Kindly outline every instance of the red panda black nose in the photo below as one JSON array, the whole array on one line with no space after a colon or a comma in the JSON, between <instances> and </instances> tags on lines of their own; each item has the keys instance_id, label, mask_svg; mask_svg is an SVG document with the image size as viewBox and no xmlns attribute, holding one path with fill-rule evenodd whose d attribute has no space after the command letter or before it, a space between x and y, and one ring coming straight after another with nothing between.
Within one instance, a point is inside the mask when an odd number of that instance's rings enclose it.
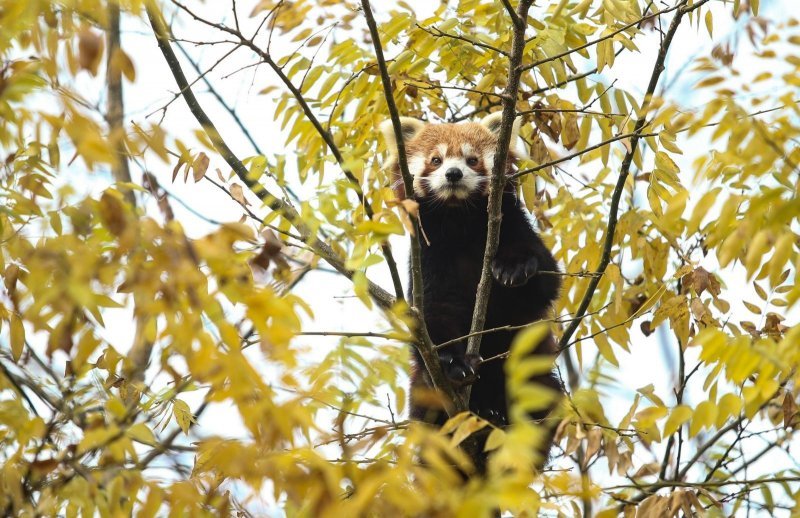
<instances>
[{"instance_id":1,"label":"red panda black nose","mask_svg":"<svg viewBox=\"0 0 800 518\"><path fill-rule=\"evenodd\" d=\"M451 168L446 171L445 175L446 179L450 182L456 182L462 178L463 174L461 170L457 168Z\"/></svg>"}]
</instances>

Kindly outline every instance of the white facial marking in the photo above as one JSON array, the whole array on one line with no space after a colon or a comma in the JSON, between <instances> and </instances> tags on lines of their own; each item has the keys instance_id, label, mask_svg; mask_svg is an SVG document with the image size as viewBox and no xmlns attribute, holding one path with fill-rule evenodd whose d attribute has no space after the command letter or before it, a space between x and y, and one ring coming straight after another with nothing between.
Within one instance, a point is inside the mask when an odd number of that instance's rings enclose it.
<instances>
[{"instance_id":1,"label":"white facial marking","mask_svg":"<svg viewBox=\"0 0 800 518\"><path fill-rule=\"evenodd\" d=\"M483 159L485 167L487 174L491 174L494 164L494 150L489 150L484 153Z\"/></svg>"},{"instance_id":2,"label":"white facial marking","mask_svg":"<svg viewBox=\"0 0 800 518\"><path fill-rule=\"evenodd\" d=\"M457 157L447 157L443 159L443 163L434 171L427 176L428 185L431 192L441 199L446 200L454 198L462 200L467 198L469 195L477 190L483 179L479 174L467 165L465 157L459 156ZM459 180L452 182L446 178L446 174L448 170L453 168L459 169L463 175Z\"/></svg>"},{"instance_id":3,"label":"white facial marking","mask_svg":"<svg viewBox=\"0 0 800 518\"><path fill-rule=\"evenodd\" d=\"M472 146L468 143L464 143L463 145L462 143L462 148L463 156L468 157L472 155L473 155L473 150Z\"/></svg>"},{"instance_id":4,"label":"white facial marking","mask_svg":"<svg viewBox=\"0 0 800 518\"><path fill-rule=\"evenodd\" d=\"M425 170L427 161L427 157L423 155L418 155L417 154L408 156L408 169L413 178L413 183L412 183L415 194L419 196L425 196L425 191L422 184L424 180L422 176Z\"/></svg>"},{"instance_id":5,"label":"white facial marking","mask_svg":"<svg viewBox=\"0 0 800 518\"><path fill-rule=\"evenodd\" d=\"M426 157L418 155L414 155L409 157L408 162L408 166L410 174L415 177L420 175L424 172L426 164Z\"/></svg>"}]
</instances>

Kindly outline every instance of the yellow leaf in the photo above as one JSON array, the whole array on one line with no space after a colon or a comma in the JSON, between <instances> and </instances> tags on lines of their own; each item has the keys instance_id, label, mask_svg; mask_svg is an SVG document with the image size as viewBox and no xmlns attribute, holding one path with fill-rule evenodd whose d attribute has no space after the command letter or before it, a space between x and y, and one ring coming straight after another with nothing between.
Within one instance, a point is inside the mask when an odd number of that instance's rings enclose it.
<instances>
[{"instance_id":1,"label":"yellow leaf","mask_svg":"<svg viewBox=\"0 0 800 518\"><path fill-rule=\"evenodd\" d=\"M116 48L111 59L111 66L122 73L129 82L134 82L136 76L135 67L131 59L121 48Z\"/></svg>"},{"instance_id":2,"label":"yellow leaf","mask_svg":"<svg viewBox=\"0 0 800 518\"><path fill-rule=\"evenodd\" d=\"M119 429L114 425L109 426L101 426L87 431L77 447L77 453L81 454L88 451L108 445L114 439L118 437L119 433Z\"/></svg>"},{"instance_id":3,"label":"yellow leaf","mask_svg":"<svg viewBox=\"0 0 800 518\"><path fill-rule=\"evenodd\" d=\"M488 436L484 447L484 451L491 451L501 446L505 443L506 438L506 434L502 429L496 428Z\"/></svg>"},{"instance_id":4,"label":"yellow leaf","mask_svg":"<svg viewBox=\"0 0 800 518\"><path fill-rule=\"evenodd\" d=\"M452 432L465 420L472 414L468 411L464 411L452 417L440 428L440 432L444 434L448 434Z\"/></svg>"},{"instance_id":5,"label":"yellow leaf","mask_svg":"<svg viewBox=\"0 0 800 518\"><path fill-rule=\"evenodd\" d=\"M675 433L681 425L682 425L690 419L693 413L690 407L683 405L678 405L671 412L663 428L663 437L668 437Z\"/></svg>"},{"instance_id":6,"label":"yellow leaf","mask_svg":"<svg viewBox=\"0 0 800 518\"><path fill-rule=\"evenodd\" d=\"M189 428L194 418L190 409L187 403L177 398L173 402L173 415L178 425L184 433L188 434Z\"/></svg>"},{"instance_id":7,"label":"yellow leaf","mask_svg":"<svg viewBox=\"0 0 800 518\"><path fill-rule=\"evenodd\" d=\"M126 435L132 439L138 442L150 445L154 445L156 441L155 437L151 429L144 423L137 423L132 426L126 431Z\"/></svg>"},{"instance_id":8,"label":"yellow leaf","mask_svg":"<svg viewBox=\"0 0 800 518\"><path fill-rule=\"evenodd\" d=\"M361 300L363 304L369 308L372 308L372 301L369 296L368 287L368 280L363 271L358 271L352 276L353 287L355 295Z\"/></svg>"},{"instance_id":9,"label":"yellow leaf","mask_svg":"<svg viewBox=\"0 0 800 518\"><path fill-rule=\"evenodd\" d=\"M696 408L693 414L689 430L690 438L698 434L703 428L710 428L715 421L718 413L715 403L710 401L702 401Z\"/></svg>"},{"instance_id":10,"label":"yellow leaf","mask_svg":"<svg viewBox=\"0 0 800 518\"><path fill-rule=\"evenodd\" d=\"M722 396L717 404L718 412L715 423L718 428L723 426L731 416L738 416L742 409L743 405L742 399L738 396L732 393L729 393Z\"/></svg>"},{"instance_id":11,"label":"yellow leaf","mask_svg":"<svg viewBox=\"0 0 800 518\"><path fill-rule=\"evenodd\" d=\"M21 320L17 315L12 313L10 316L10 342L12 354L14 361L19 361L24 347L25 339L25 333L24 326Z\"/></svg>"},{"instance_id":12,"label":"yellow leaf","mask_svg":"<svg viewBox=\"0 0 800 518\"><path fill-rule=\"evenodd\" d=\"M666 153L662 152L657 152L655 158L655 165L657 169L663 170L667 172L676 174L680 171L678 166Z\"/></svg>"},{"instance_id":13,"label":"yellow leaf","mask_svg":"<svg viewBox=\"0 0 800 518\"><path fill-rule=\"evenodd\" d=\"M758 314L760 315L762 313L761 308L754 304L746 301L742 301L745 306L751 313Z\"/></svg>"},{"instance_id":14,"label":"yellow leaf","mask_svg":"<svg viewBox=\"0 0 800 518\"><path fill-rule=\"evenodd\" d=\"M512 344L509 360L518 360L526 356L531 352L535 350L545 337L550 329L545 322L540 322L520 332L515 338Z\"/></svg>"},{"instance_id":15,"label":"yellow leaf","mask_svg":"<svg viewBox=\"0 0 800 518\"><path fill-rule=\"evenodd\" d=\"M456 430L451 439L451 444L454 446L458 445L471 435L485 427L488 426L488 422L473 415L465 420Z\"/></svg>"},{"instance_id":16,"label":"yellow leaf","mask_svg":"<svg viewBox=\"0 0 800 518\"><path fill-rule=\"evenodd\" d=\"M666 290L666 285L662 284L651 297L646 300L637 310L633 316L637 317L645 313L657 303L660 299Z\"/></svg>"},{"instance_id":17,"label":"yellow leaf","mask_svg":"<svg viewBox=\"0 0 800 518\"><path fill-rule=\"evenodd\" d=\"M655 394L655 389L652 383L640 388L636 391L644 396L653 403L660 407L665 407L663 400Z\"/></svg>"},{"instance_id":18,"label":"yellow leaf","mask_svg":"<svg viewBox=\"0 0 800 518\"><path fill-rule=\"evenodd\" d=\"M605 332L595 335L594 340L600 354L600 355L616 367L618 367L619 363L614 353L611 345Z\"/></svg>"},{"instance_id":19,"label":"yellow leaf","mask_svg":"<svg viewBox=\"0 0 800 518\"><path fill-rule=\"evenodd\" d=\"M786 232L778 239L775 245L773 254L769 261L769 278L771 286L776 286L780 284L779 280L782 274L784 265L791 257L795 236L793 232Z\"/></svg>"}]
</instances>

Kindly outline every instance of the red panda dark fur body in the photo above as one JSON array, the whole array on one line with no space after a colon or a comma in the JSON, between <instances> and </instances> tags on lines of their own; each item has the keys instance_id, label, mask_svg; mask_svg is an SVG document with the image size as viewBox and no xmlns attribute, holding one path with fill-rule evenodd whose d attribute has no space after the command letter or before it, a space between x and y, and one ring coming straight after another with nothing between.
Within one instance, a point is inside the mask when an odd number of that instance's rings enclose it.
<instances>
[{"instance_id":1,"label":"red panda dark fur body","mask_svg":"<svg viewBox=\"0 0 800 518\"><path fill-rule=\"evenodd\" d=\"M488 221L488 179L491 174L500 116L492 114L479 123L446 124L427 124L414 119L402 118L402 126L409 168L414 176L414 197L419 204L420 221L427 238L421 240L421 262L424 296L424 320L433 343L440 344L469 334L486 242ZM561 279L556 275L537 275L538 271L558 271L557 262L535 231L527 211L516 195L515 185L508 183L502 199L502 221L498 250L492 264L493 280L484 329L528 324L547 317L559 293ZM498 426L508 425L508 414L504 358L477 365L477 358L466 358L466 339L440 349L439 356L445 374L456 383L466 378L478 378L473 382L469 409ZM414 350L414 368L412 375L411 418L437 425L444 424L447 414L440 408L430 408L414 398L415 389L432 386L419 354ZM483 334L479 356L486 359L508 352L516 331L500 331ZM558 391L563 390L554 375L550 373L531 380ZM393 156L388 166L392 169L399 197L405 197L396 160ZM555 355L555 341L549 336L538 347L534 353ZM391 124L387 121L382 127L391 151L395 149ZM542 420L551 412L551 408L529 416L535 420ZM546 455L550 448L551 432L541 451ZM513 152L507 162L510 173L515 159Z\"/></svg>"}]
</instances>

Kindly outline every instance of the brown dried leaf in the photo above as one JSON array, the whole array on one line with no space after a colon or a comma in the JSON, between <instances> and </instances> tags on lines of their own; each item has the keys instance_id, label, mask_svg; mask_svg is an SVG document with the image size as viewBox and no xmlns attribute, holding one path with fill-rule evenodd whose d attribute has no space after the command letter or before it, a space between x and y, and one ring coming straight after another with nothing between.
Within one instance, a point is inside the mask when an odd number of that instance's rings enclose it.
<instances>
[{"instance_id":1,"label":"brown dried leaf","mask_svg":"<svg viewBox=\"0 0 800 518\"><path fill-rule=\"evenodd\" d=\"M764 327L762 329L762 333L772 336L782 337L781 336L787 327L780 324L784 319L783 317L773 312L769 312L766 316Z\"/></svg>"},{"instance_id":2,"label":"brown dried leaf","mask_svg":"<svg viewBox=\"0 0 800 518\"><path fill-rule=\"evenodd\" d=\"M798 422L798 408L791 392L787 392L784 397L782 405L783 421L784 428L788 428L793 426L797 426Z\"/></svg>"},{"instance_id":3,"label":"brown dried leaf","mask_svg":"<svg viewBox=\"0 0 800 518\"><path fill-rule=\"evenodd\" d=\"M746 331L754 338L760 338L760 333L756 327L752 322L746 321L740 321L740 326Z\"/></svg>"},{"instance_id":4,"label":"brown dried leaf","mask_svg":"<svg viewBox=\"0 0 800 518\"><path fill-rule=\"evenodd\" d=\"M551 155L539 132L535 132L531 141L531 158L539 165L546 163L551 161Z\"/></svg>"},{"instance_id":5,"label":"brown dried leaf","mask_svg":"<svg viewBox=\"0 0 800 518\"><path fill-rule=\"evenodd\" d=\"M580 138L580 134L577 115L573 112L563 113L563 122L562 143L566 149L571 150L576 145Z\"/></svg>"},{"instance_id":6,"label":"brown dried leaf","mask_svg":"<svg viewBox=\"0 0 800 518\"><path fill-rule=\"evenodd\" d=\"M533 112L533 120L537 128L542 132L549 136L552 140L557 142L561 133L561 119L558 113L550 111ZM538 102L533 105L534 110L547 108L540 102Z\"/></svg>"},{"instance_id":7,"label":"brown dried leaf","mask_svg":"<svg viewBox=\"0 0 800 518\"><path fill-rule=\"evenodd\" d=\"M705 318L711 317L710 312L708 309L699 297L696 297L691 300L690 305L691 310L694 317L697 321L703 322Z\"/></svg>"},{"instance_id":8,"label":"brown dried leaf","mask_svg":"<svg viewBox=\"0 0 800 518\"><path fill-rule=\"evenodd\" d=\"M403 199L400 203L403 208L407 213L415 218L419 218L419 203L411 199Z\"/></svg>"},{"instance_id":9,"label":"brown dried leaf","mask_svg":"<svg viewBox=\"0 0 800 518\"><path fill-rule=\"evenodd\" d=\"M246 200L244 195L242 185L235 183L230 186L230 193L233 198L242 205L246 207L251 204Z\"/></svg>"},{"instance_id":10,"label":"brown dried leaf","mask_svg":"<svg viewBox=\"0 0 800 518\"><path fill-rule=\"evenodd\" d=\"M698 267L684 278L684 282L687 287L691 286L697 295L701 295L704 291L708 291L714 297L718 296L721 292L720 284L715 275L709 272L702 267Z\"/></svg>"},{"instance_id":11,"label":"brown dried leaf","mask_svg":"<svg viewBox=\"0 0 800 518\"><path fill-rule=\"evenodd\" d=\"M203 179L209 166L210 160L208 156L204 152L200 152L195 159L192 165L193 177L196 183Z\"/></svg>"},{"instance_id":12,"label":"brown dried leaf","mask_svg":"<svg viewBox=\"0 0 800 518\"><path fill-rule=\"evenodd\" d=\"M637 478L649 476L658 473L661 467L660 463L656 462L653 462L642 465L633 476L634 479Z\"/></svg>"},{"instance_id":13,"label":"brown dried leaf","mask_svg":"<svg viewBox=\"0 0 800 518\"><path fill-rule=\"evenodd\" d=\"M80 68L89 71L93 76L96 75L103 53L104 40L101 36L90 29L86 28L79 33L78 52L78 59Z\"/></svg>"},{"instance_id":14,"label":"brown dried leaf","mask_svg":"<svg viewBox=\"0 0 800 518\"><path fill-rule=\"evenodd\" d=\"M602 429L598 427L594 427L588 432L587 445L583 461L583 467L586 467L593 456L599 452L602 438Z\"/></svg>"},{"instance_id":15,"label":"brown dried leaf","mask_svg":"<svg viewBox=\"0 0 800 518\"><path fill-rule=\"evenodd\" d=\"M266 229L262 234L265 239L264 245L258 255L250 260L251 267L257 268L267 272L270 264L273 262L280 267L287 264L281 256L281 251L284 244L271 229Z\"/></svg>"},{"instance_id":16,"label":"brown dried leaf","mask_svg":"<svg viewBox=\"0 0 800 518\"><path fill-rule=\"evenodd\" d=\"M404 199L398 202L389 202L390 206L398 206L400 209L398 213L401 223L411 236L415 236L415 228L411 218L412 217L419 220L419 203L411 199Z\"/></svg>"},{"instance_id":17,"label":"brown dried leaf","mask_svg":"<svg viewBox=\"0 0 800 518\"><path fill-rule=\"evenodd\" d=\"M558 443L566 434L567 429L571 422L571 418L568 417L561 420L558 425L555 432L553 442Z\"/></svg>"},{"instance_id":18,"label":"brown dried leaf","mask_svg":"<svg viewBox=\"0 0 800 518\"><path fill-rule=\"evenodd\" d=\"M650 321L645 321L640 324L640 328L642 332L645 336L650 336L653 332Z\"/></svg>"},{"instance_id":19,"label":"brown dried leaf","mask_svg":"<svg viewBox=\"0 0 800 518\"><path fill-rule=\"evenodd\" d=\"M180 157L176 165L173 170L172 176L172 180L173 184L175 180L176 179L178 174L181 167L185 163L183 159L183 157Z\"/></svg>"},{"instance_id":20,"label":"brown dried leaf","mask_svg":"<svg viewBox=\"0 0 800 518\"><path fill-rule=\"evenodd\" d=\"M60 463L58 459L50 458L48 459L41 459L30 462L30 467L33 472L34 473L40 476L46 475L56 469Z\"/></svg>"}]
</instances>

